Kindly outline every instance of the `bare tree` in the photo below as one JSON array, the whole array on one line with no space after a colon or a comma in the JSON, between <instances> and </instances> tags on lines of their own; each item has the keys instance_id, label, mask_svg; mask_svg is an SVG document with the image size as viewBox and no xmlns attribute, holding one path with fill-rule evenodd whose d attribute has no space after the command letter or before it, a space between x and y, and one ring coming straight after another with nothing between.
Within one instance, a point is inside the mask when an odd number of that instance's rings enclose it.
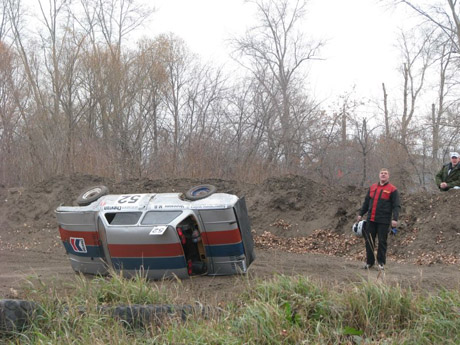
<instances>
[{"instance_id":1,"label":"bare tree","mask_svg":"<svg viewBox=\"0 0 460 345\"><path fill-rule=\"evenodd\" d=\"M390 136L390 122L389 118L388 101L388 96L385 85L386 84L382 83L383 94L384 116L385 130L385 134L386 138L389 138Z\"/></svg>"},{"instance_id":2,"label":"bare tree","mask_svg":"<svg viewBox=\"0 0 460 345\"><path fill-rule=\"evenodd\" d=\"M9 31L8 15L7 11L8 5L8 0L0 0L0 42L4 42L7 35Z\"/></svg>"},{"instance_id":3,"label":"bare tree","mask_svg":"<svg viewBox=\"0 0 460 345\"><path fill-rule=\"evenodd\" d=\"M419 134L424 138L420 139L423 144L420 151L423 158L423 164L425 164L425 154L431 156L431 172L438 165L441 158L452 145L452 140L457 137L458 117L454 115L458 100L455 96L455 91L458 86L456 75L458 74L458 60L460 56L460 22L459 18L460 8L457 0L442 0L427 2L420 2L413 0L394 0L393 3L402 4L414 11L425 21L419 26L419 30L428 30L432 32L431 55L437 69L436 83L435 88L438 94L432 104L425 129L431 130L429 137L424 132ZM414 167L423 186L425 182L424 170L420 175L415 164ZM413 158L409 155L409 161ZM441 147L444 152L440 153ZM407 146L405 150L409 153ZM431 140L431 147L428 146Z\"/></svg>"},{"instance_id":4,"label":"bare tree","mask_svg":"<svg viewBox=\"0 0 460 345\"><path fill-rule=\"evenodd\" d=\"M85 37L77 33L73 27L72 16L68 8L69 0L50 0L46 1L37 1L40 11L40 20L44 30L39 32L41 43L44 65L42 84L51 92L48 105L43 105L43 109L49 113L49 118L53 125L54 131L52 135L60 144L52 144L55 150L60 149L56 154L58 165L55 169L62 168L64 173L74 173L74 143L77 122L82 115L83 107L77 108L76 104L78 80L78 65L80 58L80 53Z\"/></svg>"},{"instance_id":5,"label":"bare tree","mask_svg":"<svg viewBox=\"0 0 460 345\"><path fill-rule=\"evenodd\" d=\"M161 62L164 66L166 73L166 84L163 95L168 113L172 119L172 127L170 132L172 135L173 154L172 161L172 172L177 173L177 165L179 158L180 142L184 139L181 135L181 121L183 121L184 109L187 102L187 98L186 85L191 81L192 59L191 54L183 40L172 34L161 37L165 44L165 48L161 56Z\"/></svg>"},{"instance_id":6,"label":"bare tree","mask_svg":"<svg viewBox=\"0 0 460 345\"><path fill-rule=\"evenodd\" d=\"M49 122L47 117L48 113L46 107L48 103L47 95L40 87L39 78L41 65L39 61L39 57L34 48L29 50L27 38L29 38L25 32L26 23L23 4L20 0L5 0L4 7L8 17L8 22L16 51L27 81L26 87L30 97L28 102L19 102L19 98L17 104L23 126L24 135L28 138L27 145L28 156L35 167L35 172L34 179L39 179L48 175L51 171L55 171L51 163L54 150L49 154L52 148L48 145L48 141L53 138L48 133L49 128L53 127Z\"/></svg>"},{"instance_id":7,"label":"bare tree","mask_svg":"<svg viewBox=\"0 0 460 345\"><path fill-rule=\"evenodd\" d=\"M185 142L191 143L192 137L204 138L208 137L212 137L216 122L220 120L218 114L222 113L220 106L224 97L226 79L221 69L216 69L208 64L202 65L198 63L192 71L193 76L187 86L188 91L187 104L187 110L184 129L188 128L185 133Z\"/></svg>"},{"instance_id":8,"label":"bare tree","mask_svg":"<svg viewBox=\"0 0 460 345\"><path fill-rule=\"evenodd\" d=\"M101 39L110 50L112 56L120 56L123 44L130 34L144 24L154 12L153 8L145 4L131 0L79 0L84 12L84 16L78 19L81 26L91 38L94 43L99 42Z\"/></svg>"},{"instance_id":9,"label":"bare tree","mask_svg":"<svg viewBox=\"0 0 460 345\"><path fill-rule=\"evenodd\" d=\"M441 141L441 134L443 127L442 123L445 119L446 111L452 104L452 100L449 101L449 97L453 87L452 83L453 77L452 73L455 73L455 66L453 71L451 67L453 62L452 55L452 50L450 49L450 45L445 42L441 41L439 45L439 57L437 61L438 69L438 91L437 108L434 103L432 104L431 119L432 141L432 148L431 150L433 163L438 163L439 150L442 144Z\"/></svg>"},{"instance_id":10,"label":"bare tree","mask_svg":"<svg viewBox=\"0 0 460 345\"><path fill-rule=\"evenodd\" d=\"M293 156L294 149L293 136L293 124L292 111L296 79L301 78L301 68L307 61L315 58L323 42L308 42L297 28L306 11L306 3L300 0L294 1L257 0L251 2L256 6L259 24L249 30L245 36L232 41L238 61L252 73L270 96L272 103L276 108L280 126L280 134L279 139L285 164L288 169L293 168L295 160ZM244 57L242 61L239 57Z\"/></svg>"},{"instance_id":11,"label":"bare tree","mask_svg":"<svg viewBox=\"0 0 460 345\"><path fill-rule=\"evenodd\" d=\"M20 118L17 109L17 104L16 100L20 97L20 91L16 83L17 77L17 69L14 63L14 52L0 41L0 183L9 185L16 182L21 174L21 170L19 165L20 157L18 157L17 143L17 139L19 135L20 127Z\"/></svg>"},{"instance_id":12,"label":"bare tree","mask_svg":"<svg viewBox=\"0 0 460 345\"><path fill-rule=\"evenodd\" d=\"M458 5L457 0L445 0L436 2L426 6L418 5L415 1L401 0L396 0L395 2L404 4L408 6L430 22L434 24L441 29L451 42L456 53L460 53L460 7L456 6Z\"/></svg>"},{"instance_id":13,"label":"bare tree","mask_svg":"<svg viewBox=\"0 0 460 345\"><path fill-rule=\"evenodd\" d=\"M160 131L162 130L161 107L164 102L162 95L166 86L167 77L165 68L161 61L161 57L164 53L163 50L168 48L168 44L162 37L154 40L146 39L142 40L139 44L138 66L144 76L144 85L138 92L139 111L144 114L144 119L143 126L147 131L143 144L142 153L142 158L145 162L146 167L155 167L162 168L158 159L159 151L159 143Z\"/></svg>"},{"instance_id":14,"label":"bare tree","mask_svg":"<svg viewBox=\"0 0 460 345\"><path fill-rule=\"evenodd\" d=\"M401 34L400 46L403 59L401 68L401 72L403 80L403 103L402 112L400 120L401 124L400 142L403 147L407 149L409 129L415 113L418 99L423 90L428 67L433 63L433 52L432 39L433 31L427 33L423 33L420 41L414 36L409 37L405 32Z\"/></svg>"},{"instance_id":15,"label":"bare tree","mask_svg":"<svg viewBox=\"0 0 460 345\"><path fill-rule=\"evenodd\" d=\"M410 36L406 33L401 34L400 46L402 54L402 60L401 73L403 81L403 88L402 109L400 119L400 124L399 143L406 154L400 157L401 161L408 161L417 172L419 168L416 163L416 159L412 155L412 146L415 144L416 132L412 127L412 122L417 109L419 97L424 89L426 74L428 68L432 62L432 58L431 33L425 34L424 32L420 42L416 36ZM401 181L402 188L406 188L410 182L410 175L407 165L402 164L398 164L398 171Z\"/></svg>"},{"instance_id":16,"label":"bare tree","mask_svg":"<svg viewBox=\"0 0 460 345\"><path fill-rule=\"evenodd\" d=\"M81 13L76 11L74 17L79 24L80 28L88 38L91 50L89 51L91 75L88 79L93 85L88 90L94 99L92 109L96 110L97 120L101 125L105 146L105 151L112 156L118 167L118 177L124 178L129 175L129 170L133 167L131 160L134 156L130 142L133 138L133 123L136 117L134 105L138 88L143 84L143 78L135 79L133 73L134 64L128 50L123 51L123 44L132 32L143 24L149 17L153 10L131 0L99 0L95 1L81 0L80 5L83 10Z\"/></svg>"},{"instance_id":17,"label":"bare tree","mask_svg":"<svg viewBox=\"0 0 460 345\"><path fill-rule=\"evenodd\" d=\"M360 182L360 186L363 187L368 177L367 171L368 167L368 155L371 151L374 145L373 140L372 132L376 130L379 126L373 126L372 128L368 128L368 123L365 117L360 125L358 120L353 122L356 129L356 134L355 138L359 145L359 153L361 154L362 162L362 178Z\"/></svg>"}]
</instances>

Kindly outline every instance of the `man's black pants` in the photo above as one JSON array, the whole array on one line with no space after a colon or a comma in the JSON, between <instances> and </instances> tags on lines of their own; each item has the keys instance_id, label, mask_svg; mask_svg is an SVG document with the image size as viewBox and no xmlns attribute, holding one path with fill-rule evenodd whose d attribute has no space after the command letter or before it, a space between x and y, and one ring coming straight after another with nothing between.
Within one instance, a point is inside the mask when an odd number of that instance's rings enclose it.
<instances>
[{"instance_id":1,"label":"man's black pants","mask_svg":"<svg viewBox=\"0 0 460 345\"><path fill-rule=\"evenodd\" d=\"M382 265L386 264L387 239L388 237L389 224L375 223L377 222L367 221L366 224L367 225L363 234L364 236L366 247L366 263L370 265L375 265L375 256L374 252L376 235L378 235L378 239L377 262Z\"/></svg>"}]
</instances>

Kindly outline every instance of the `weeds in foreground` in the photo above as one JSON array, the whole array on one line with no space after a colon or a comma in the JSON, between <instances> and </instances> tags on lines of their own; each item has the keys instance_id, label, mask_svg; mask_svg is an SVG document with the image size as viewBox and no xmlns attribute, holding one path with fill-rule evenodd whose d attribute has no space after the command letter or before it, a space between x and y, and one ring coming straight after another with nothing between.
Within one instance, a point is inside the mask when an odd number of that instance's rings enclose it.
<instances>
[{"instance_id":1,"label":"weeds in foreground","mask_svg":"<svg viewBox=\"0 0 460 345\"><path fill-rule=\"evenodd\" d=\"M178 291L170 288L166 289L161 282L153 283L139 277L127 280L117 274L107 278L100 277L90 280L80 277L69 297L59 298L53 287L39 282L30 285L29 296L41 306L40 311L28 328L16 333L3 334L0 343L19 344L227 344L413 344L460 344L460 291L439 290L436 294L424 295L396 286L370 283L365 281L339 289L326 288L304 276L276 276L266 281L251 281L241 279L248 289L219 312L204 314L187 314L173 313L163 318L150 318L138 323L132 323L114 316L101 306L177 304ZM179 290L182 284L179 280L175 285Z\"/></svg>"}]
</instances>

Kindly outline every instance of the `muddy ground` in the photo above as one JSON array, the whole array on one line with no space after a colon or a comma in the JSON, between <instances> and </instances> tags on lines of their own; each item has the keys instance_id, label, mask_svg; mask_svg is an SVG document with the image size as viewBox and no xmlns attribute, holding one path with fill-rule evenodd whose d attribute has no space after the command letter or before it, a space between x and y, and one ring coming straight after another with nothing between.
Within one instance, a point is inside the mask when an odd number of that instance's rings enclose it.
<instances>
[{"instance_id":1,"label":"muddy ground","mask_svg":"<svg viewBox=\"0 0 460 345\"><path fill-rule=\"evenodd\" d=\"M362 239L354 237L350 231L367 190L353 187L328 187L299 176L290 176L270 179L259 185L223 180L168 179L164 180L131 180L118 183L105 178L85 175L76 175L69 177L56 177L27 189L0 187L0 298L23 298L26 280L50 282L67 289L74 284L76 276L70 266L60 239L54 213L57 205L72 205L80 192L90 186L103 184L109 187L111 194L141 192L184 192L193 186L204 183L216 185L219 192L227 192L246 198L256 245L256 261L251 265L248 276L212 277L196 277L179 282L151 282L151 284L179 284L182 298L187 302L199 300L211 303L223 303L245 288L245 282L255 279L267 279L278 273L289 275L303 274L326 285L342 285L363 280L377 281L411 287L416 290L435 291L441 288L458 288L460 284L460 228L458 224L458 202L460 191L454 190L448 192L407 194L402 193L402 208L398 235L389 237L388 259L385 275L380 275L376 270L365 271L361 269L365 253Z\"/></svg>"}]
</instances>

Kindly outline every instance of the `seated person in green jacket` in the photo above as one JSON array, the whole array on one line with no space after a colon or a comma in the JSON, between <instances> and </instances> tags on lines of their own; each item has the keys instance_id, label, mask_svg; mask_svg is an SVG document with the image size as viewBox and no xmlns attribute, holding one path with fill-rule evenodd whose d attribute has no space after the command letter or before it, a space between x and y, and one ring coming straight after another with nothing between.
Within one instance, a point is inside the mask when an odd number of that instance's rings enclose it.
<instances>
[{"instance_id":1,"label":"seated person in green jacket","mask_svg":"<svg viewBox=\"0 0 460 345\"><path fill-rule=\"evenodd\" d=\"M452 188L456 189L460 189L460 168L459 159L460 155L456 152L451 152L450 155L451 159L450 163L445 164L438 173L435 178L436 179L436 183L438 187L441 191L446 191Z\"/></svg>"}]
</instances>

